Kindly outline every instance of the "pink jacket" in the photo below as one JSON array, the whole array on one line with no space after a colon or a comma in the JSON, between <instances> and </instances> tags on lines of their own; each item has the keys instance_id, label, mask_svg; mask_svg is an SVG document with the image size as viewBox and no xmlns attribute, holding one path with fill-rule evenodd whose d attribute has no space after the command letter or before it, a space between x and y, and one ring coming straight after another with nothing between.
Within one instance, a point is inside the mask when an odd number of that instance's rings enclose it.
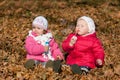
<instances>
[{"instance_id":1,"label":"pink jacket","mask_svg":"<svg viewBox=\"0 0 120 80\"><path fill-rule=\"evenodd\" d=\"M76 64L80 66L87 66L91 68L95 68L97 66L96 61L96 59L101 59L103 62L104 64L104 51L101 43L99 39L97 38L95 33L88 35L84 37L80 36L81 35L76 35L77 36L77 40L76 45L75 43L73 47L69 46L69 44L71 37L75 35L75 34L70 34L67 38L67 39L63 41L62 46L63 50L67 52L68 54L67 58L66 63L70 65L75 64Z\"/></svg>"},{"instance_id":2,"label":"pink jacket","mask_svg":"<svg viewBox=\"0 0 120 80\"><path fill-rule=\"evenodd\" d=\"M37 42L37 40L36 42L32 36L27 36L26 40L25 41L25 48L27 52L27 59L31 59L38 60L44 62L44 61L48 61L49 59L43 57L43 52L45 52L44 46ZM53 58L56 59L58 55L59 56L62 58L63 58L63 55L58 47L58 45L53 38L52 38L49 44L50 50ZM33 33L32 34L33 36L37 36Z\"/></svg>"}]
</instances>

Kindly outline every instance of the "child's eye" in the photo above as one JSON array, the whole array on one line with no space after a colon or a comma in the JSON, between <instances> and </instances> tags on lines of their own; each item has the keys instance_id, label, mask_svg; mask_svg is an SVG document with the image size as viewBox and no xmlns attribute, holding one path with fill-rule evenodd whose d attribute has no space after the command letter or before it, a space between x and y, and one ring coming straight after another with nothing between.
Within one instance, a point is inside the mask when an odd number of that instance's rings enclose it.
<instances>
[{"instance_id":1,"label":"child's eye","mask_svg":"<svg viewBox=\"0 0 120 80\"><path fill-rule=\"evenodd\" d=\"M75 27L85 27L82 25L78 25Z\"/></svg>"},{"instance_id":2,"label":"child's eye","mask_svg":"<svg viewBox=\"0 0 120 80\"><path fill-rule=\"evenodd\" d=\"M34 29L35 29L35 27L31 27Z\"/></svg>"},{"instance_id":3,"label":"child's eye","mask_svg":"<svg viewBox=\"0 0 120 80\"><path fill-rule=\"evenodd\" d=\"M42 29L38 27L37 27L37 29Z\"/></svg>"},{"instance_id":4,"label":"child's eye","mask_svg":"<svg viewBox=\"0 0 120 80\"><path fill-rule=\"evenodd\" d=\"M76 27L79 27L79 25L76 25Z\"/></svg>"}]
</instances>

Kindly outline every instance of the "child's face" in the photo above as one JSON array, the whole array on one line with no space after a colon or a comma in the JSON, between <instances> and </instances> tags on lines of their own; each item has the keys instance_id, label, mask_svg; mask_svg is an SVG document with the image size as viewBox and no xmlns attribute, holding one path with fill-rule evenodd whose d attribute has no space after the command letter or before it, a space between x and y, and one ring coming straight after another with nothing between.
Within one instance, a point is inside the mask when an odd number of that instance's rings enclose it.
<instances>
[{"instance_id":1,"label":"child's face","mask_svg":"<svg viewBox=\"0 0 120 80\"><path fill-rule=\"evenodd\" d=\"M38 35L42 35L44 31L44 29L40 28L37 26L33 26L33 29L32 29L34 33L36 33Z\"/></svg>"},{"instance_id":2,"label":"child's face","mask_svg":"<svg viewBox=\"0 0 120 80\"><path fill-rule=\"evenodd\" d=\"M76 26L75 31L78 35L82 35L83 36L89 33L88 31L89 31L88 25L86 21L82 19L81 19L77 21L77 25Z\"/></svg>"}]
</instances>

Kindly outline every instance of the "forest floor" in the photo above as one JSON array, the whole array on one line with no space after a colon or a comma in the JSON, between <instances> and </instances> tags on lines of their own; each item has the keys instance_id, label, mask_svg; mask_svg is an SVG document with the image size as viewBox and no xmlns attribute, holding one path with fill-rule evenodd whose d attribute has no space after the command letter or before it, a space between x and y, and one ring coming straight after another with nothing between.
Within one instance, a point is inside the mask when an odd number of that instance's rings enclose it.
<instances>
[{"instance_id":1,"label":"forest floor","mask_svg":"<svg viewBox=\"0 0 120 80\"><path fill-rule=\"evenodd\" d=\"M120 1L118 0L113 0L115 1L109 0L78 0L26 0L2 0L4 1L0 1L0 80L120 80ZM34 18L40 15L45 16L48 20L49 24L49 28L53 34L53 35L60 47L61 49L61 43L65 38L67 35L73 31L75 27L76 19L81 16L90 16L95 21L96 25L97 36L101 39L105 52L105 63L103 67L101 68L96 68L90 71L88 75L83 75L73 74L69 68L67 67L62 67L62 72L59 74L44 68L40 65L34 68L36 69L32 70L28 70L24 68L24 64L26 60L26 52L24 48L24 42L29 30L33 27L32 26L31 24Z\"/></svg>"}]
</instances>

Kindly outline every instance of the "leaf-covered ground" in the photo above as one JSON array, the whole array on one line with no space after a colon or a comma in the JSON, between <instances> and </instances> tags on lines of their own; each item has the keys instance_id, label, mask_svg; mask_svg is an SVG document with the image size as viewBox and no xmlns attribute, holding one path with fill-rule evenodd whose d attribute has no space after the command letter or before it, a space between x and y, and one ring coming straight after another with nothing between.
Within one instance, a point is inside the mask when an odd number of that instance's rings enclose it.
<instances>
[{"instance_id":1,"label":"leaf-covered ground","mask_svg":"<svg viewBox=\"0 0 120 80\"><path fill-rule=\"evenodd\" d=\"M118 0L65 0L1 0L0 3L0 80L119 80L120 78L120 1ZM103 43L103 44L105 51L105 65L101 68L97 68L93 70L92 69L88 75L81 75L73 74L70 69L69 67L62 67L62 73L58 74L48 69L44 69L41 65L37 66L34 70L28 70L24 68L24 67L26 52L24 48L24 42L26 35L27 37L28 32L31 28L31 24L33 19L37 16L40 16L38 15L42 15L44 16L48 19L49 23L49 28L52 32L56 40L59 44L61 49L61 43L68 34L74 30L75 23L77 18L84 15L89 16L93 18L96 24L96 28L98 37L100 38Z\"/></svg>"}]
</instances>

